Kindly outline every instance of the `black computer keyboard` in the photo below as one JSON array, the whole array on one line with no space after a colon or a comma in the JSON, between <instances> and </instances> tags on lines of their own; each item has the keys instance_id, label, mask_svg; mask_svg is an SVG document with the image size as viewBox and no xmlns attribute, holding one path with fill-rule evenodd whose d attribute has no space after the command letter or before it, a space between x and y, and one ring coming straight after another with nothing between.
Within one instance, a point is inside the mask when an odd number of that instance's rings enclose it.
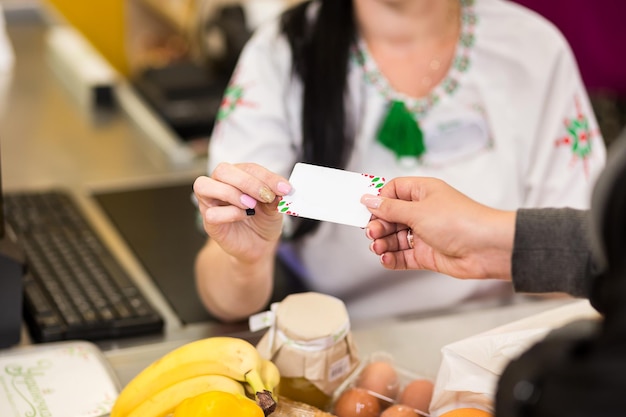
<instances>
[{"instance_id":1,"label":"black computer keyboard","mask_svg":"<svg viewBox=\"0 0 626 417\"><path fill-rule=\"evenodd\" d=\"M72 197L66 191L22 192L4 193L5 222L15 234L26 255L27 271L24 280L24 317L34 341L44 342L73 339L98 340L162 332L163 319L148 302L90 225Z\"/></svg>"}]
</instances>

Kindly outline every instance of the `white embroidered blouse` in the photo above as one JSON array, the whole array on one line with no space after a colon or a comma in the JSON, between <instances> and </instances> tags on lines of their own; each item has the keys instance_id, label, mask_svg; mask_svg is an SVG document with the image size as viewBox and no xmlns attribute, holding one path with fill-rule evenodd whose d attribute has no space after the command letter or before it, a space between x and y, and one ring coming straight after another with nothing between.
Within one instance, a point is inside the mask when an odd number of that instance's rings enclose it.
<instances>
[{"instance_id":1,"label":"white embroidered blouse","mask_svg":"<svg viewBox=\"0 0 626 417\"><path fill-rule=\"evenodd\" d=\"M501 0L461 0L463 21L455 59L448 74L427 98L415 99L401 96L392 90L363 45L356 47L349 73L349 114L356 119L355 148L346 169L391 178L401 176L437 176L481 203L500 208L563 206L585 208L589 206L592 187L605 162L605 148L573 55L564 38L553 25L538 15L516 4ZM210 144L208 170L212 171L219 162L255 162L288 178L301 146L301 83L292 77L292 60L289 46L276 21L259 28L244 50L225 97ZM465 299L511 288L508 284L455 279L426 271L388 271L380 266L378 258L369 251L364 231L353 227L324 222L316 233L293 246L307 272L310 289L342 297L354 320L449 307ZM397 159L393 152L376 141L376 134L391 99L401 99L415 115L424 133L426 152L418 159Z\"/></svg>"}]
</instances>

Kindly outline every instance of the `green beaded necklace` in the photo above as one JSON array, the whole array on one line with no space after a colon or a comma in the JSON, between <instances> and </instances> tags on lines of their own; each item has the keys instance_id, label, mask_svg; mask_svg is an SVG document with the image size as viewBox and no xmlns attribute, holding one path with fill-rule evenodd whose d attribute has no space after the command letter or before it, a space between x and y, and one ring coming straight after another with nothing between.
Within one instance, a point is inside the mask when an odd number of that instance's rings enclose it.
<instances>
[{"instance_id":1,"label":"green beaded necklace","mask_svg":"<svg viewBox=\"0 0 626 417\"><path fill-rule=\"evenodd\" d=\"M459 0L461 7L461 32L452 66L449 72L435 89L425 98L406 104L393 90L382 75L367 53L367 48L361 39L357 44L354 56L357 62L364 70L366 80L377 87L382 95L389 100L388 111L377 132L377 140L384 146L393 151L398 159L406 157L419 159L427 150L424 140L424 135L418 119L423 116L440 100L443 95L452 95L459 87L458 77L467 71L470 65L470 51L474 45L475 40L474 29L478 19L473 9L474 0Z\"/></svg>"}]
</instances>

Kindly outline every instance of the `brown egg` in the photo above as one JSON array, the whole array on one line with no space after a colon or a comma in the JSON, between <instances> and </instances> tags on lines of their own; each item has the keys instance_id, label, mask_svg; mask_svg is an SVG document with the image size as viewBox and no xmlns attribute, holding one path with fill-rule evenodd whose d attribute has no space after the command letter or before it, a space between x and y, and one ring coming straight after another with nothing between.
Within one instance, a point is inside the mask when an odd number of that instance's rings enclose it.
<instances>
[{"instance_id":1,"label":"brown egg","mask_svg":"<svg viewBox=\"0 0 626 417\"><path fill-rule=\"evenodd\" d=\"M365 389L355 387L353 388L349 388L340 395L334 406L334 414L338 417L378 417L380 412L380 407L378 399L368 393Z\"/></svg>"},{"instance_id":2,"label":"brown egg","mask_svg":"<svg viewBox=\"0 0 626 417\"><path fill-rule=\"evenodd\" d=\"M380 360L382 361L374 361L366 365L360 373L355 386L371 391L391 400L395 399L398 394L399 388L399 381L397 372L392 364L389 362Z\"/></svg>"},{"instance_id":3,"label":"brown egg","mask_svg":"<svg viewBox=\"0 0 626 417\"><path fill-rule=\"evenodd\" d=\"M398 402L420 411L427 412L433 395L434 385L432 381L425 379L416 379L409 382L403 389L398 398Z\"/></svg>"},{"instance_id":4,"label":"brown egg","mask_svg":"<svg viewBox=\"0 0 626 417\"><path fill-rule=\"evenodd\" d=\"M418 414L410 407L406 405L400 404L394 404L381 413L380 417L418 417Z\"/></svg>"}]
</instances>

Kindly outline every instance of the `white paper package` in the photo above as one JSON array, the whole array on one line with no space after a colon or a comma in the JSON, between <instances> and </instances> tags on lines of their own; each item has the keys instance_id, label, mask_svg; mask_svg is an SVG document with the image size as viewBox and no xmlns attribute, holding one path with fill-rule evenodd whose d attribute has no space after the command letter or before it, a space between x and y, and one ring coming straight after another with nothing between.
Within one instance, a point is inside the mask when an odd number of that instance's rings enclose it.
<instances>
[{"instance_id":1,"label":"white paper package","mask_svg":"<svg viewBox=\"0 0 626 417\"><path fill-rule=\"evenodd\" d=\"M430 408L430 417L437 417L450 410L467 407L480 409L493 413L495 391L499 377L511 360L515 359L533 345L541 340L552 330L574 321L585 319L599 319L600 315L585 299L541 313L447 345L442 348L442 361L437 376Z\"/></svg>"},{"instance_id":2,"label":"white paper package","mask_svg":"<svg viewBox=\"0 0 626 417\"><path fill-rule=\"evenodd\" d=\"M70 341L14 348L0 354L0 416L5 417L39 416L52 417L93 417L108 416L120 390L120 384L98 347L90 342L78 341Z\"/></svg>"}]
</instances>

